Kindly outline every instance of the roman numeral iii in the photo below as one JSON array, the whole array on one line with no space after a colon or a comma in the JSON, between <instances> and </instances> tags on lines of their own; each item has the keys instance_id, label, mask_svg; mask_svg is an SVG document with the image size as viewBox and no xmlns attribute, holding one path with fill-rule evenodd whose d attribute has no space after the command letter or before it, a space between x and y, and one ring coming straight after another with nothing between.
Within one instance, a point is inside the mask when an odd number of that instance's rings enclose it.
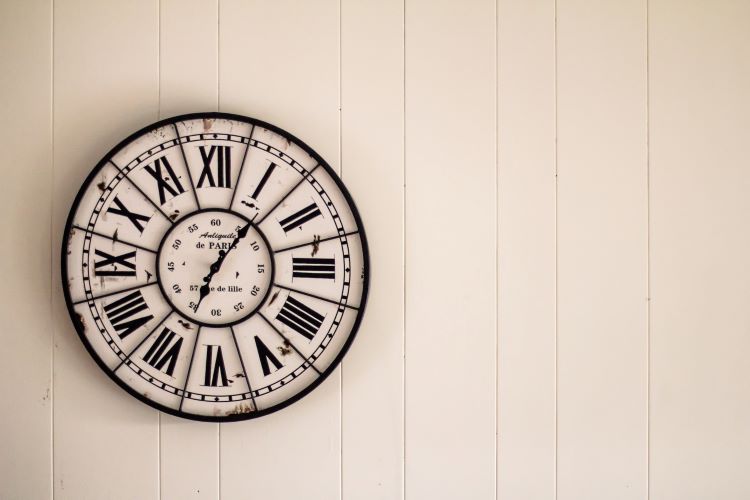
<instances>
[{"instance_id":1,"label":"roman numeral iii","mask_svg":"<svg viewBox=\"0 0 750 500\"><path fill-rule=\"evenodd\" d=\"M199 148L203 164L202 171L197 186L202 188L207 180L209 186L214 187L231 188L231 150L230 146L210 146L207 152L205 146L199 146Z\"/></svg>"},{"instance_id":2,"label":"roman numeral iii","mask_svg":"<svg viewBox=\"0 0 750 500\"><path fill-rule=\"evenodd\" d=\"M286 233L300 226L306 222L322 214L314 202L303 208L297 212L279 222L282 228Z\"/></svg>"},{"instance_id":3,"label":"roman numeral iii","mask_svg":"<svg viewBox=\"0 0 750 500\"><path fill-rule=\"evenodd\" d=\"M142 233L144 229L142 222L147 223L151 218L131 211L123 204L121 200L116 196L113 201L114 206L110 206L107 210L108 213L111 213L125 217Z\"/></svg>"},{"instance_id":4,"label":"roman numeral iii","mask_svg":"<svg viewBox=\"0 0 750 500\"><path fill-rule=\"evenodd\" d=\"M142 359L158 370L162 371L172 377L181 348L184 339L174 332L165 327L159 335L154 343Z\"/></svg>"},{"instance_id":5,"label":"roman numeral iii","mask_svg":"<svg viewBox=\"0 0 750 500\"><path fill-rule=\"evenodd\" d=\"M271 350L266 346L258 336L255 336L255 343L257 352L260 360L261 366L264 376L268 376L271 372L269 362L275 367L274 371L280 369L283 365L275 356Z\"/></svg>"},{"instance_id":6,"label":"roman numeral iii","mask_svg":"<svg viewBox=\"0 0 750 500\"><path fill-rule=\"evenodd\" d=\"M293 278L306 278L329 279L335 279L335 259L331 258L303 258L293 257Z\"/></svg>"},{"instance_id":7,"label":"roman numeral iii","mask_svg":"<svg viewBox=\"0 0 750 500\"><path fill-rule=\"evenodd\" d=\"M123 339L155 317L150 314L136 316L143 311L148 311L148 307L140 291L138 290L104 306L103 309L107 317L117 332L120 338Z\"/></svg>"},{"instance_id":8,"label":"roman numeral iii","mask_svg":"<svg viewBox=\"0 0 750 500\"><path fill-rule=\"evenodd\" d=\"M136 268L135 263L129 261L135 259L136 251L127 252L123 254L115 256L103 251L96 249L94 254L104 259L95 262L95 276L136 276ZM126 269L117 268L118 264L119 265ZM106 267L108 269L101 269Z\"/></svg>"},{"instance_id":9,"label":"roman numeral iii","mask_svg":"<svg viewBox=\"0 0 750 500\"><path fill-rule=\"evenodd\" d=\"M204 386L211 386L215 387L220 386L227 386L228 382L226 372L222 350L221 346L217 345L205 345L206 349L206 360L205 369Z\"/></svg>"},{"instance_id":10,"label":"roman numeral iii","mask_svg":"<svg viewBox=\"0 0 750 500\"><path fill-rule=\"evenodd\" d=\"M165 192L169 192L173 197L185 191L178 178L166 157L155 159L153 166L149 165L145 165L145 170L156 180L159 192L160 204L166 203L166 196ZM167 178L164 177L162 171L162 165L167 173Z\"/></svg>"},{"instance_id":11,"label":"roman numeral iii","mask_svg":"<svg viewBox=\"0 0 750 500\"><path fill-rule=\"evenodd\" d=\"M321 315L309 307L289 295L284 304L276 317L277 320L289 327L309 340L312 340L315 335L320 328L325 318Z\"/></svg>"}]
</instances>

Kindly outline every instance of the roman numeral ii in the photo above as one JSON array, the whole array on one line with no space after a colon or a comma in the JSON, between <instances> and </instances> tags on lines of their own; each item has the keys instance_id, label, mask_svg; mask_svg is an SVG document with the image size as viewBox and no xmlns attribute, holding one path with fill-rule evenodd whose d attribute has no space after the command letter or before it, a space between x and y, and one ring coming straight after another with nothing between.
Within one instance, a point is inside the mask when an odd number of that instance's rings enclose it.
<instances>
[{"instance_id":1,"label":"roman numeral ii","mask_svg":"<svg viewBox=\"0 0 750 500\"><path fill-rule=\"evenodd\" d=\"M322 214L314 202L303 208L297 212L279 222L285 233L300 226L306 222Z\"/></svg>"}]
</instances>

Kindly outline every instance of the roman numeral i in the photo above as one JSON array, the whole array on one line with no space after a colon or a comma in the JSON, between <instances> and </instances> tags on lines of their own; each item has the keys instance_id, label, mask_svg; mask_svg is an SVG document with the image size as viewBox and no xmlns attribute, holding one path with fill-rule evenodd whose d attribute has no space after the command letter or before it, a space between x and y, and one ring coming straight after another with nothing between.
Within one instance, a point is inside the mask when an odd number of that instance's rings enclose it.
<instances>
[{"instance_id":1,"label":"roman numeral i","mask_svg":"<svg viewBox=\"0 0 750 500\"><path fill-rule=\"evenodd\" d=\"M198 182L197 187L202 187L207 180L209 186L214 187L231 188L231 146L211 146L207 153L205 146L199 146L199 148L203 164L202 171ZM217 171L215 177L213 170Z\"/></svg>"},{"instance_id":2,"label":"roman numeral i","mask_svg":"<svg viewBox=\"0 0 750 500\"><path fill-rule=\"evenodd\" d=\"M120 338L123 339L145 324L155 316L148 314L136 317L137 314L143 311L148 311L148 307L139 289L138 290L108 304L103 308L107 317L117 332Z\"/></svg>"}]
</instances>

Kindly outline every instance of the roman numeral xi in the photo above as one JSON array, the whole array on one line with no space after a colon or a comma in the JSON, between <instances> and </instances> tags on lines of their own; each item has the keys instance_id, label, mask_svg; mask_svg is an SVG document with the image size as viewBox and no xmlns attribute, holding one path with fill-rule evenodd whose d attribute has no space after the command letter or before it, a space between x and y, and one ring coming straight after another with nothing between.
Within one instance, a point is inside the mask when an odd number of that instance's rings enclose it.
<instances>
[{"instance_id":1,"label":"roman numeral xi","mask_svg":"<svg viewBox=\"0 0 750 500\"><path fill-rule=\"evenodd\" d=\"M148 311L148 307L139 289L103 307L105 313L110 322L117 332L120 338L123 339L155 317L147 312L143 315L138 316L138 314L144 311Z\"/></svg>"},{"instance_id":2,"label":"roman numeral xi","mask_svg":"<svg viewBox=\"0 0 750 500\"><path fill-rule=\"evenodd\" d=\"M207 181L210 187L231 188L231 150L230 146L210 146L207 152L205 146L199 146L201 156L203 165L202 171L197 186L202 188Z\"/></svg>"},{"instance_id":3,"label":"roman numeral xi","mask_svg":"<svg viewBox=\"0 0 750 500\"><path fill-rule=\"evenodd\" d=\"M159 193L160 204L166 203L166 192L170 193L173 197L181 193L185 192L185 190L179 181L172 167L166 157L155 159L153 166L149 165L145 165L145 170L156 180ZM166 171L167 177L163 176L162 165Z\"/></svg>"}]
</instances>

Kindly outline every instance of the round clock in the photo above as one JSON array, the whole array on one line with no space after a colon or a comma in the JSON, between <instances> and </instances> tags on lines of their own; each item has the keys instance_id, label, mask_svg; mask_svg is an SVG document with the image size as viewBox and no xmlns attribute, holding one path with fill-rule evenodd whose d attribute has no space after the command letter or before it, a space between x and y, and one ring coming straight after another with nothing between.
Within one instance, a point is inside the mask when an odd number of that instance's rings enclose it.
<instances>
[{"instance_id":1,"label":"round clock","mask_svg":"<svg viewBox=\"0 0 750 500\"><path fill-rule=\"evenodd\" d=\"M347 190L327 163L310 148L286 131L254 119L222 113L202 113L175 117L150 125L121 142L100 161L80 188L68 218L62 251L62 276L67 307L82 342L102 369L133 396L164 412L197 420L228 421L254 418L285 407L310 392L334 370L352 342L364 312L368 283L368 252L362 221Z\"/></svg>"}]
</instances>

